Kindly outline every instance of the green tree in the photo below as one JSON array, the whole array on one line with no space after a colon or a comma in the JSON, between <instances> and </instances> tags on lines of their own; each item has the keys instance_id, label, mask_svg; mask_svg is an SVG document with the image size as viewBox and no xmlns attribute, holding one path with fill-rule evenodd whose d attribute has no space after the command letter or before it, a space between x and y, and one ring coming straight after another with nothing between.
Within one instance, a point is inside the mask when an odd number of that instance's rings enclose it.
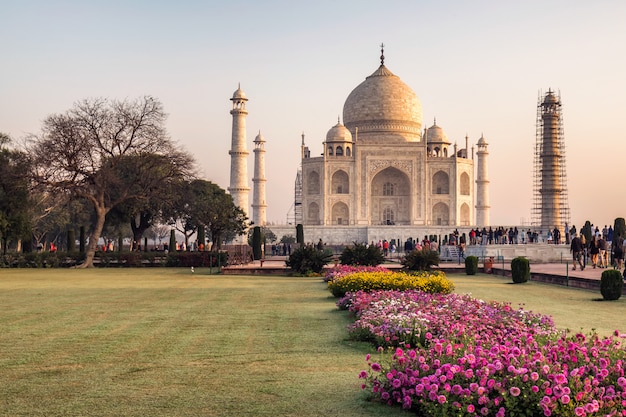
<instances>
[{"instance_id":1,"label":"green tree","mask_svg":"<svg viewBox=\"0 0 626 417\"><path fill-rule=\"evenodd\" d=\"M169 162L168 166L176 167L176 174L189 168L192 158L185 152L177 148L166 132L164 125L166 116L161 103L152 97L146 96L135 100L111 101L104 99L87 99L77 103L65 113L48 116L44 121L41 134L33 138L30 154L35 162L34 177L38 183L46 187L52 192L66 192L90 202L94 210L95 219L90 230L89 242L83 267L92 267L97 245L104 227L106 216L112 209L124 203L138 199L145 199L150 190L171 176L171 171L163 171L162 175L144 176L144 172L158 172L165 157ZM131 161L140 163L130 177L128 170Z\"/></svg>"},{"instance_id":2,"label":"green tree","mask_svg":"<svg viewBox=\"0 0 626 417\"><path fill-rule=\"evenodd\" d=\"M28 175L31 163L26 153L9 148L11 141L8 135L0 133L0 237L2 241L2 250L5 255L10 241L19 241L26 236L30 242L31 210L31 202L29 192L30 185Z\"/></svg>"},{"instance_id":3,"label":"green tree","mask_svg":"<svg viewBox=\"0 0 626 417\"><path fill-rule=\"evenodd\" d=\"M223 241L230 237L244 234L247 227L247 218L241 208L235 206L231 195L226 193L224 189L209 181L197 179L182 186L184 199L183 203L174 208L170 214L170 221L180 223L185 231L195 232L199 227L204 227L208 230L214 249L219 249Z\"/></svg>"}]
</instances>

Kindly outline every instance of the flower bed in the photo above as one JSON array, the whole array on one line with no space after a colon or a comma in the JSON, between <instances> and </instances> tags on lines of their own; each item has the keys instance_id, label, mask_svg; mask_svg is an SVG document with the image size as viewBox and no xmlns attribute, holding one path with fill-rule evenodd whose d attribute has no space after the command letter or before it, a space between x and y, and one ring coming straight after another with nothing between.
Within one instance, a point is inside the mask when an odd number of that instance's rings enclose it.
<instances>
[{"instance_id":1,"label":"flower bed","mask_svg":"<svg viewBox=\"0 0 626 417\"><path fill-rule=\"evenodd\" d=\"M328 288L335 297L342 297L348 293L353 293L359 291L364 291L368 292L378 290L406 290L417 289L431 293L449 293L453 291L454 285L441 271L433 272L420 272L414 273L398 272L394 272L386 270L380 271L370 271L361 269L356 271L343 274L338 274L328 281Z\"/></svg>"},{"instance_id":2,"label":"flower bed","mask_svg":"<svg viewBox=\"0 0 626 417\"><path fill-rule=\"evenodd\" d=\"M367 355L368 370L361 371L359 377L364 379L363 389L370 389L374 399L391 405L398 404L423 416L571 416L626 415L626 379L624 375L624 360L626 356L618 337L600 339L596 334L591 336L558 334L550 318L521 310L514 310L507 304L482 302L465 295L426 294L413 291L380 291L371 293L359 292L339 301L355 314L357 321L350 329L353 335L362 339L368 334L371 342L385 346L396 346L391 358L380 346L381 360L375 361Z\"/></svg>"}]
</instances>

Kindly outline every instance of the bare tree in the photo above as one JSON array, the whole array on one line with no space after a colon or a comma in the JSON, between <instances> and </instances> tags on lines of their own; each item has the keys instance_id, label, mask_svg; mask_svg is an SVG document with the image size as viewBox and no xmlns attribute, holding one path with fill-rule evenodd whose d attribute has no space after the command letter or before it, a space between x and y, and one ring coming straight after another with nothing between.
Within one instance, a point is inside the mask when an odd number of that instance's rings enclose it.
<instances>
[{"instance_id":1,"label":"bare tree","mask_svg":"<svg viewBox=\"0 0 626 417\"><path fill-rule=\"evenodd\" d=\"M177 148L168 135L164 126L166 116L160 102L152 97L146 96L138 99L121 101L102 99L87 99L77 103L67 113L51 115L45 119L41 134L32 138L30 151L35 161L35 180L52 190L67 191L90 202L94 208L96 220L91 229L85 262L80 267L91 267L107 214L110 210L127 201L144 199L150 191L183 172L189 172L193 164L193 157ZM163 164L163 158L168 160L169 164Z\"/></svg>"}]
</instances>

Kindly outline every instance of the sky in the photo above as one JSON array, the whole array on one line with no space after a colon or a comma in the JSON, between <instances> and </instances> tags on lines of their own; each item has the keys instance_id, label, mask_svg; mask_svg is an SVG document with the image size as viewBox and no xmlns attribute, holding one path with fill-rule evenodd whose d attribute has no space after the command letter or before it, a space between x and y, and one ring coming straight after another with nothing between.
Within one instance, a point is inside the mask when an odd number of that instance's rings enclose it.
<instances>
[{"instance_id":1,"label":"sky","mask_svg":"<svg viewBox=\"0 0 626 417\"><path fill-rule=\"evenodd\" d=\"M494 226L529 223L533 201L533 159L536 137L537 101L549 88L560 93L562 101L569 203L572 222L579 227L587 220L600 227L626 215L624 171L626 96L626 2L621 0L515 1L381 1L361 0L276 1L50 0L0 0L0 130L17 141L40 130L45 117L64 112L84 98L131 99L150 94L161 101L168 115L166 128L172 138L196 158L199 175L227 189L229 182L232 95L240 83L248 98L247 137L250 154L248 173L253 177L253 140L260 131L266 140L267 221L276 224L285 223L292 208L302 132L313 156L321 152L327 131L337 122L348 94L379 66L380 44L385 43L385 65L415 91L422 104L424 128L430 126L435 118L450 140L464 146L466 133L472 146L483 134L489 144L489 166L491 222Z\"/></svg>"}]
</instances>

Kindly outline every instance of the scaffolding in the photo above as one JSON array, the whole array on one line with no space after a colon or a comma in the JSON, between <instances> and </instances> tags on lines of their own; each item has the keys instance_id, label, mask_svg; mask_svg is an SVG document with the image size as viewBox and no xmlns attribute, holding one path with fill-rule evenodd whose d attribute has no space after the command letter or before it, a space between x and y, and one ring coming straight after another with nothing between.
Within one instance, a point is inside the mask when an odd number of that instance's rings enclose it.
<instances>
[{"instance_id":1,"label":"scaffolding","mask_svg":"<svg viewBox=\"0 0 626 417\"><path fill-rule=\"evenodd\" d=\"M301 169L298 169L294 185L294 201L287 214L287 224L302 224L303 220L302 207L302 176Z\"/></svg>"},{"instance_id":2,"label":"scaffolding","mask_svg":"<svg viewBox=\"0 0 626 417\"><path fill-rule=\"evenodd\" d=\"M570 212L568 200L565 148L561 100L560 93L556 93L550 90L546 93L539 92L537 108L536 133L533 174L533 206L531 212L531 222L534 227L541 228L547 231L557 227L563 233L566 224L571 226Z\"/></svg>"},{"instance_id":3,"label":"scaffolding","mask_svg":"<svg viewBox=\"0 0 626 417\"><path fill-rule=\"evenodd\" d=\"M303 189L302 184L302 171L299 169L297 172L296 178L294 186L294 224L303 224L302 201L302 193Z\"/></svg>"}]
</instances>

